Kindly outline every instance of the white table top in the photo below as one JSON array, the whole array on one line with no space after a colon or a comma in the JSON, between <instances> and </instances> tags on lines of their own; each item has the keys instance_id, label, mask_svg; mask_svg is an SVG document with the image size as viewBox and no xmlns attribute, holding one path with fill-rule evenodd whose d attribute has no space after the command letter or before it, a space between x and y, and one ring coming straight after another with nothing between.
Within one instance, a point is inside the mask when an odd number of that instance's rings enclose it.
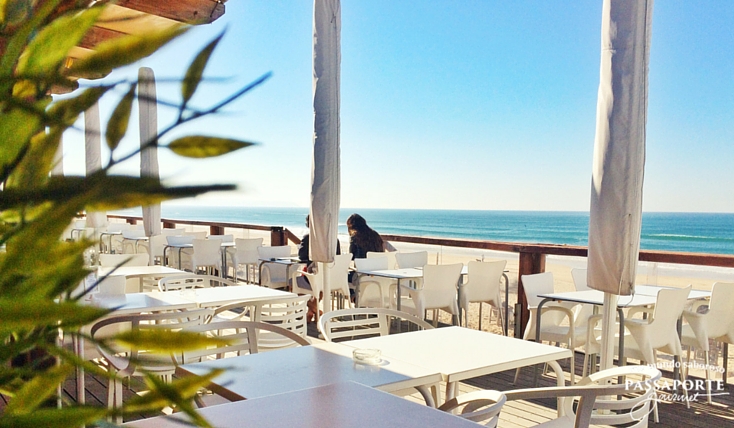
<instances>
[{"instance_id":1,"label":"white table top","mask_svg":"<svg viewBox=\"0 0 734 428\"><path fill-rule=\"evenodd\" d=\"M121 295L107 295L93 294L90 299L86 299L82 301L83 303L107 309L115 309L114 314L133 314L137 313L184 309L192 309L196 308L196 304L189 300L173 295L167 296L163 299L153 293L128 293Z\"/></svg>"},{"instance_id":2,"label":"white table top","mask_svg":"<svg viewBox=\"0 0 734 428\"><path fill-rule=\"evenodd\" d=\"M423 268L405 268L403 269L372 270L355 270L358 274L400 279L404 279L419 278L423 277ZM464 275L468 274L468 270L467 266L463 266L460 274Z\"/></svg>"},{"instance_id":3,"label":"white table top","mask_svg":"<svg viewBox=\"0 0 734 428\"><path fill-rule=\"evenodd\" d=\"M371 348L380 349L383 356L410 362L440 372L445 382L455 382L474 377L545 362L568 358L572 355L570 350L475 330L454 326L448 327L417 331L343 342L339 343L357 348Z\"/></svg>"},{"instance_id":4,"label":"white table top","mask_svg":"<svg viewBox=\"0 0 734 428\"><path fill-rule=\"evenodd\" d=\"M656 296L659 291L663 289L676 289L673 287L660 286L648 285L635 285L635 294L643 295ZM711 291L699 290L694 290L692 289L689 293L688 299L690 300L709 299L711 296Z\"/></svg>"},{"instance_id":5,"label":"white table top","mask_svg":"<svg viewBox=\"0 0 734 428\"><path fill-rule=\"evenodd\" d=\"M267 397L224 404L196 410L214 426L221 428L238 428L244 426L264 428L282 428L287 427L310 428L379 428L386 427L419 428L431 427L438 428L476 428L477 424L447 413L351 382L326 385ZM178 421L187 419L183 414L179 413L174 415L157 417L125 424L127 426L142 428L179 428L183 425Z\"/></svg>"},{"instance_id":6,"label":"white table top","mask_svg":"<svg viewBox=\"0 0 734 428\"><path fill-rule=\"evenodd\" d=\"M125 266L114 268L116 267L98 267L97 273L99 277L107 275L114 276L125 276L129 278L149 276L163 276L188 273L184 271L166 266L155 265L153 266Z\"/></svg>"},{"instance_id":7,"label":"white table top","mask_svg":"<svg viewBox=\"0 0 734 428\"><path fill-rule=\"evenodd\" d=\"M356 363L352 359L353 348L336 343L323 342L309 346L305 346L184 365L176 369L179 374L193 374L202 375L215 368L227 368L225 372L216 378L210 388L216 393L230 400L237 400L261 397L307 388L341 382L352 381L389 392L436 383L442 378L437 371L386 357L380 365L372 366Z\"/></svg>"},{"instance_id":8,"label":"white table top","mask_svg":"<svg viewBox=\"0 0 734 428\"><path fill-rule=\"evenodd\" d=\"M219 306L235 302L254 302L282 298L295 297L296 295L292 293L270 288L253 285L239 285L235 286L201 288L182 290L177 290L165 292L152 292L151 295L156 296L171 295L175 295L187 301L194 302L197 306L202 308Z\"/></svg>"},{"instance_id":9,"label":"white table top","mask_svg":"<svg viewBox=\"0 0 734 428\"><path fill-rule=\"evenodd\" d=\"M564 301L596 305L603 305L604 299L604 293L597 290L584 290L582 291L576 291L559 293L543 294L539 295L538 297L554 300ZM620 308L655 305L657 298L654 296L639 294L628 296L619 296L617 306Z\"/></svg>"}]
</instances>

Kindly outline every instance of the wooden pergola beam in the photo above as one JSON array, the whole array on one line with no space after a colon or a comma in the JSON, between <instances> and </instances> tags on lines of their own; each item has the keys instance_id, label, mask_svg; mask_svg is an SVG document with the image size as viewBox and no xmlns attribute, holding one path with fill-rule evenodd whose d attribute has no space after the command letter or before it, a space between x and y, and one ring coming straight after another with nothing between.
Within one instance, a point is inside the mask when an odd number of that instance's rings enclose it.
<instances>
[{"instance_id":1,"label":"wooden pergola beam","mask_svg":"<svg viewBox=\"0 0 734 428\"><path fill-rule=\"evenodd\" d=\"M126 34L121 32L109 29L94 26L87 32L81 41L78 46L83 48L90 49L94 49L96 45L104 41L113 39L119 37L123 36Z\"/></svg>"},{"instance_id":2,"label":"wooden pergola beam","mask_svg":"<svg viewBox=\"0 0 734 428\"><path fill-rule=\"evenodd\" d=\"M222 16L225 12L225 8L224 1L208 0L119 0L114 3L119 6L189 24L197 24L210 23Z\"/></svg>"}]
</instances>

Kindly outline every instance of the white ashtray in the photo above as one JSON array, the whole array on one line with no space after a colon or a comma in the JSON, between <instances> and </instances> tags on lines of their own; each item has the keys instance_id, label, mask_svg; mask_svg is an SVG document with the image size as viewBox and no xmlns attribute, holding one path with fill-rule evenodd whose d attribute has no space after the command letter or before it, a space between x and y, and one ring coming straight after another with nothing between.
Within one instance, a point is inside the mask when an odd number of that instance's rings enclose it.
<instances>
[{"instance_id":1,"label":"white ashtray","mask_svg":"<svg viewBox=\"0 0 734 428\"><path fill-rule=\"evenodd\" d=\"M381 351L378 349L355 349L353 352L353 360L358 363L369 365L379 365L381 362Z\"/></svg>"}]
</instances>

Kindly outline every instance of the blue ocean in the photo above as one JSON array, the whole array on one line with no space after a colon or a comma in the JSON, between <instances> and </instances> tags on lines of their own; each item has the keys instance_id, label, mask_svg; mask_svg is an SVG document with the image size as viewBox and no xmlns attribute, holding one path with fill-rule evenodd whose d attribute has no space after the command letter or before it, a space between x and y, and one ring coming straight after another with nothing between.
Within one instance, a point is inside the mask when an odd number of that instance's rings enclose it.
<instances>
[{"instance_id":1,"label":"blue ocean","mask_svg":"<svg viewBox=\"0 0 734 428\"><path fill-rule=\"evenodd\" d=\"M365 209L343 209L340 213L340 234L346 234L345 220L350 214L357 212L367 219L369 225L380 233L420 236L445 237L530 243L543 243L587 246L589 212L488 211L429 210ZM734 254L734 213L644 213L642 222L641 249L720 254ZM252 224L285 226L300 236L305 230L304 218L308 212L307 208L212 207L163 205L162 216L169 219L214 221ZM130 210L119 214L140 215L139 211Z\"/></svg>"}]
</instances>

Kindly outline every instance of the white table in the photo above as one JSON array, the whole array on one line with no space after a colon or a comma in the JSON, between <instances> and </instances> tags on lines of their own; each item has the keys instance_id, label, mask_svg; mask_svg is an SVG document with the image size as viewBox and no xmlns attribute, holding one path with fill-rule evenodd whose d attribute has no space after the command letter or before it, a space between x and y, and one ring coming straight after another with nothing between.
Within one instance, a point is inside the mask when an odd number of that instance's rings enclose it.
<instances>
[{"instance_id":1,"label":"white table","mask_svg":"<svg viewBox=\"0 0 734 428\"><path fill-rule=\"evenodd\" d=\"M98 277L108 276L124 276L127 278L139 278L140 282L140 291L143 292L143 280L146 278L161 278L166 276L187 273L187 272L169 267L165 266L155 265L153 266L133 266L111 267L98 267L97 273Z\"/></svg>"},{"instance_id":2,"label":"white table","mask_svg":"<svg viewBox=\"0 0 734 428\"><path fill-rule=\"evenodd\" d=\"M390 357L383 357L382 364L374 366L355 363L352 358L353 348L336 343L324 342L308 346L298 347L184 365L176 369L179 375L203 375L216 368L226 368L225 372L215 378L209 388L214 392L232 401L262 397L313 387L348 381L352 381L388 392L393 392L409 388L417 388L429 404L435 405L427 387L437 383L442 379L438 371ZM350 409L341 409L347 413Z\"/></svg>"},{"instance_id":3,"label":"white table","mask_svg":"<svg viewBox=\"0 0 734 428\"><path fill-rule=\"evenodd\" d=\"M565 381L564 374L557 360L569 358L573 355L570 350L481 331L452 326L349 341L339 343L356 348L371 348L380 349L384 357L397 359L419 365L441 373L443 380L447 382L446 399L455 398L458 381L540 363L548 363L556 373L558 385L563 386Z\"/></svg>"},{"instance_id":4,"label":"white table","mask_svg":"<svg viewBox=\"0 0 734 428\"><path fill-rule=\"evenodd\" d=\"M256 302L281 298L295 297L296 295L292 293L260 286L252 285L239 285L235 286L213 287L178 290L163 292L153 292L151 295L161 299L167 299L169 295L194 303L198 308L216 307L235 302Z\"/></svg>"},{"instance_id":5,"label":"white table","mask_svg":"<svg viewBox=\"0 0 734 428\"><path fill-rule=\"evenodd\" d=\"M113 310L110 316L121 315L126 315L153 312L193 309L197 307L195 303L177 296L171 295L163 299L153 293L129 293L120 295L104 295L94 294L88 295L89 298L83 299L80 303L101 308ZM84 371L82 367L77 367L76 372L77 402L84 405L85 399L85 392ZM75 335L73 337L73 348L75 353L84 359L84 337Z\"/></svg>"},{"instance_id":6,"label":"white table","mask_svg":"<svg viewBox=\"0 0 734 428\"><path fill-rule=\"evenodd\" d=\"M105 235L106 237L107 235L109 244L108 249L111 254L112 252L112 242L113 236L118 236L122 235L122 231L106 231L100 233L100 240L99 244L100 254L105 253L104 248L103 242Z\"/></svg>"},{"instance_id":7,"label":"white table","mask_svg":"<svg viewBox=\"0 0 734 428\"><path fill-rule=\"evenodd\" d=\"M181 254L182 250L188 248L193 249L193 244L167 244L163 250L163 262L164 264L166 259L167 261L166 254L169 248L174 248L178 249L178 269L181 269ZM236 246L234 242L220 242L220 251L222 255L222 274L219 276L225 277L226 271L227 271L226 252L227 248L231 248Z\"/></svg>"},{"instance_id":8,"label":"white table","mask_svg":"<svg viewBox=\"0 0 734 428\"><path fill-rule=\"evenodd\" d=\"M395 279L397 280L397 302L396 304L397 310L401 310L401 286L400 282L405 279L412 280L423 277L423 270L419 268L405 268L403 269L371 270L358 270L356 271L358 275L365 275Z\"/></svg>"},{"instance_id":9,"label":"white table","mask_svg":"<svg viewBox=\"0 0 734 428\"><path fill-rule=\"evenodd\" d=\"M124 251L126 241L133 241L133 243L134 253L138 254L138 249L140 242L147 242L149 241L149 237L145 236L142 236L138 237L123 237L122 241L123 249Z\"/></svg>"},{"instance_id":10,"label":"white table","mask_svg":"<svg viewBox=\"0 0 734 428\"><path fill-rule=\"evenodd\" d=\"M447 413L351 382L331 384L265 397L208 407L197 411L213 425L219 428L239 428L245 426L264 428L377 428L390 427L413 428L477 428L477 424ZM188 420L181 412L170 416L162 416L123 424L127 426L141 428L182 428L181 420Z\"/></svg>"},{"instance_id":11,"label":"white table","mask_svg":"<svg viewBox=\"0 0 734 428\"><path fill-rule=\"evenodd\" d=\"M286 283L289 282L291 277L290 270L293 266L303 265L307 264L296 257L283 257L281 258L272 258L266 259L260 258L258 266L258 280L259 284L262 276L262 268L264 264L273 264L284 265L286 268Z\"/></svg>"}]
</instances>

